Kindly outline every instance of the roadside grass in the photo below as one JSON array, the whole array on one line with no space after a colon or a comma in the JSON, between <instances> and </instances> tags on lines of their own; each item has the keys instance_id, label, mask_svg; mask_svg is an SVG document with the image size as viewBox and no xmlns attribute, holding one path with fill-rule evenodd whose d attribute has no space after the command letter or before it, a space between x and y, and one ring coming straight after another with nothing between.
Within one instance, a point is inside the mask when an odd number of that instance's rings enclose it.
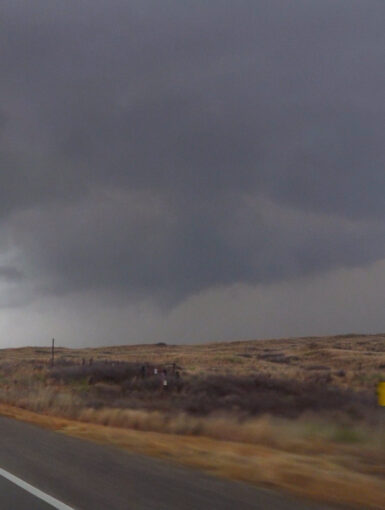
<instances>
[{"instance_id":1,"label":"roadside grass","mask_svg":"<svg viewBox=\"0 0 385 510\"><path fill-rule=\"evenodd\" d=\"M355 456L357 445L343 446L333 443L321 441L296 446L295 451L282 448L282 441L291 435L280 426L272 429L263 421L260 430L262 444L253 444L191 436L139 431L83 422L43 415L11 406L0 404L0 414L40 425L69 435L126 449L126 451L155 456L201 469L216 475L286 490L296 495L314 500L360 508L379 510L385 508L384 473L373 473L365 462L365 452L372 460L379 452L365 451L360 447L353 470L350 458ZM280 447L273 447L266 444L266 434L274 444L280 443ZM377 460L383 465L383 457ZM363 461L356 463L361 456Z\"/></svg>"}]
</instances>

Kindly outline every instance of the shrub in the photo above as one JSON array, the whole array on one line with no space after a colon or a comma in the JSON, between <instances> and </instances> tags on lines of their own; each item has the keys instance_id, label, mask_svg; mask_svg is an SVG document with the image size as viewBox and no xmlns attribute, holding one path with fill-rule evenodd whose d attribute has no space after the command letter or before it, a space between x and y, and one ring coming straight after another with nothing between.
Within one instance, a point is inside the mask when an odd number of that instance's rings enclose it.
<instances>
[{"instance_id":1,"label":"shrub","mask_svg":"<svg viewBox=\"0 0 385 510\"><path fill-rule=\"evenodd\" d=\"M50 377L55 380L67 383L88 378L92 383L101 382L109 382L118 384L128 379L130 379L140 374L141 365L136 363L120 362L95 362L91 365L84 365L74 364L66 366L55 367L50 370Z\"/></svg>"}]
</instances>

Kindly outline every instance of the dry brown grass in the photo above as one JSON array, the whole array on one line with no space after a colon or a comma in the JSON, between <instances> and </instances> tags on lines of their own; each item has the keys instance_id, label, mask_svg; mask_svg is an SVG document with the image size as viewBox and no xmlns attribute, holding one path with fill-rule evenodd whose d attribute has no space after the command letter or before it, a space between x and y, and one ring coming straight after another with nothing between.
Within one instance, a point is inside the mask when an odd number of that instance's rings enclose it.
<instances>
[{"instance_id":1,"label":"dry brown grass","mask_svg":"<svg viewBox=\"0 0 385 510\"><path fill-rule=\"evenodd\" d=\"M196 346L126 346L76 350L59 348L56 356L58 367L56 375L49 368L50 350L42 348L7 349L0 352L0 412L74 435L116 445L137 452L165 457L175 461L202 468L219 475L282 488L307 497L372 509L385 508L385 416L371 411L371 402L366 400L359 416L353 405L356 394L374 395L377 382L385 377L385 336L366 336L294 339L209 344ZM94 366L100 361L164 365L175 363L180 366L187 385L184 393L163 394L160 389L152 390L152 383L142 388L135 375L126 387L123 381L93 381L72 368L81 363L82 358L94 360ZM297 413L295 420L279 418L280 409L274 409L275 417L255 414L240 407L248 393L247 377L259 378L256 406L262 409L267 396L286 408L282 380L291 388L287 395L292 406L312 389L322 389L316 401L323 398L326 415L309 403L309 411ZM221 398L227 406L218 408L216 414L192 413L175 405L182 400L198 396L198 402L206 390L211 395L207 402L214 408ZM342 414L331 410L329 388L335 387L338 399L345 394L351 398ZM228 384L230 393L219 397L215 392L219 382L219 389ZM269 392L264 395L262 387L266 382ZM115 373L107 363L105 371ZM122 366L114 371L120 376ZM278 389L270 392L275 383Z\"/></svg>"},{"instance_id":2,"label":"dry brown grass","mask_svg":"<svg viewBox=\"0 0 385 510\"><path fill-rule=\"evenodd\" d=\"M117 360L142 363L177 363L190 373L221 373L242 374L257 373L300 380L315 378L321 374L329 373L331 381L337 386L355 389L372 389L378 379L385 376L385 335L371 335L363 336L343 335L332 337L244 341L225 343L215 343L199 345L133 345L80 349L57 348L57 358L81 362L82 358L98 360ZM47 364L50 358L50 348L25 348L0 350L0 361L40 361Z\"/></svg>"}]
</instances>

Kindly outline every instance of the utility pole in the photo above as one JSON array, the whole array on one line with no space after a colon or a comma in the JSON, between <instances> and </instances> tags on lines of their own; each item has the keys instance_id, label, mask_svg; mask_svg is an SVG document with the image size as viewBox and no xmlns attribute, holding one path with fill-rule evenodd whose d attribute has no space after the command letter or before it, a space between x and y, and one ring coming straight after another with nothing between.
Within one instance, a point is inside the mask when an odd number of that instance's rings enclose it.
<instances>
[{"instance_id":1,"label":"utility pole","mask_svg":"<svg viewBox=\"0 0 385 510\"><path fill-rule=\"evenodd\" d=\"M51 365L53 368L54 364L54 346L55 340L53 337L52 341L51 356Z\"/></svg>"}]
</instances>

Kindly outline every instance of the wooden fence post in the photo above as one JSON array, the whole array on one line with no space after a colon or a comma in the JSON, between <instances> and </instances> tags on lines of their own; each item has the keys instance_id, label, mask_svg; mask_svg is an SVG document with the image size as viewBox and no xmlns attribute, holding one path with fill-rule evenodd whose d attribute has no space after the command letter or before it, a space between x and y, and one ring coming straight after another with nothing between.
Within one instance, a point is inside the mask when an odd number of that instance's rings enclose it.
<instances>
[{"instance_id":1,"label":"wooden fence post","mask_svg":"<svg viewBox=\"0 0 385 510\"><path fill-rule=\"evenodd\" d=\"M51 365L53 368L54 364L54 346L55 340L53 337L52 341L51 356Z\"/></svg>"}]
</instances>

